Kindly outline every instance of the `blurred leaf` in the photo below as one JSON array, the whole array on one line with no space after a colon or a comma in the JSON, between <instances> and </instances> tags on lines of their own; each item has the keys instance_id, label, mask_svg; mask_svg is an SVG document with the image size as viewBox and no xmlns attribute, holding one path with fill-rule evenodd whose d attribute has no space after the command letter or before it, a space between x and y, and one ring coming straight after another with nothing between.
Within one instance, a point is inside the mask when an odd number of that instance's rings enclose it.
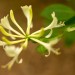
<instances>
[{"instance_id":1,"label":"blurred leaf","mask_svg":"<svg viewBox=\"0 0 75 75\"><path fill-rule=\"evenodd\" d=\"M70 32L68 33L67 31L65 34L64 39L65 43L68 47L72 45L75 41L75 31Z\"/></svg>"},{"instance_id":2,"label":"blurred leaf","mask_svg":"<svg viewBox=\"0 0 75 75\"><path fill-rule=\"evenodd\" d=\"M66 21L71 18L75 15L75 11L73 10L71 10L73 9L69 7L61 4L55 4L51 5L47 7L42 11L41 16L48 20L52 20L51 14L53 13L51 12L55 12L57 17L59 21Z\"/></svg>"},{"instance_id":3,"label":"blurred leaf","mask_svg":"<svg viewBox=\"0 0 75 75\"><path fill-rule=\"evenodd\" d=\"M75 16L73 16L73 17L66 21L65 20L65 25L72 26L70 25L75 24Z\"/></svg>"},{"instance_id":4,"label":"blurred leaf","mask_svg":"<svg viewBox=\"0 0 75 75\"><path fill-rule=\"evenodd\" d=\"M74 5L75 7L75 0L65 0L71 3L73 7Z\"/></svg>"},{"instance_id":5,"label":"blurred leaf","mask_svg":"<svg viewBox=\"0 0 75 75\"><path fill-rule=\"evenodd\" d=\"M36 49L37 51L38 52L41 54L45 54L47 51L42 45L39 45L39 47L38 45Z\"/></svg>"}]
</instances>

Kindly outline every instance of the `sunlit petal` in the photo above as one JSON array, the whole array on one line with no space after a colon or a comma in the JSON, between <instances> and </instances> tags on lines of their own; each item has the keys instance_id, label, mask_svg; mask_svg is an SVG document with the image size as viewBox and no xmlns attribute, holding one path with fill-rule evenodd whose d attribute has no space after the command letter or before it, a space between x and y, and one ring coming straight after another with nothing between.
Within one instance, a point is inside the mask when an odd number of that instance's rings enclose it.
<instances>
[{"instance_id":1,"label":"sunlit petal","mask_svg":"<svg viewBox=\"0 0 75 75\"><path fill-rule=\"evenodd\" d=\"M27 6L23 6L21 7L23 12L27 19L27 31L26 31L28 35L30 33L30 29L32 26L32 18L33 14L32 13L32 9L31 5L29 6L25 5Z\"/></svg>"},{"instance_id":2,"label":"sunlit petal","mask_svg":"<svg viewBox=\"0 0 75 75\"><path fill-rule=\"evenodd\" d=\"M5 28L9 30L13 29L12 28L9 23L8 19L8 15L6 16L5 17L1 19L1 25Z\"/></svg>"},{"instance_id":3,"label":"sunlit petal","mask_svg":"<svg viewBox=\"0 0 75 75\"><path fill-rule=\"evenodd\" d=\"M11 9L10 12L10 17L12 21L18 28L24 35L25 33L18 23L16 22L13 11Z\"/></svg>"},{"instance_id":4,"label":"sunlit petal","mask_svg":"<svg viewBox=\"0 0 75 75\"><path fill-rule=\"evenodd\" d=\"M55 15L55 12L54 12L50 15L52 15L53 20L50 25L49 25L44 29L46 30L54 28L57 24L58 21Z\"/></svg>"}]
</instances>

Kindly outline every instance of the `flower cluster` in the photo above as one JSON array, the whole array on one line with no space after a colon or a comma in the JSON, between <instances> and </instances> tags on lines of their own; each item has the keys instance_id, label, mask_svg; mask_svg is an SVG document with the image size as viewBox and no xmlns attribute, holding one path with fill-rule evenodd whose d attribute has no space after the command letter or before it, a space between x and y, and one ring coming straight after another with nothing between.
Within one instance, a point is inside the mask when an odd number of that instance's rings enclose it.
<instances>
[{"instance_id":1,"label":"flower cluster","mask_svg":"<svg viewBox=\"0 0 75 75\"><path fill-rule=\"evenodd\" d=\"M1 19L0 26L0 31L3 35L3 36L0 41L0 46L3 46L3 48L7 56L12 57L13 59L5 65L1 66L4 68L8 67L9 70L13 65L15 61L19 63L22 63L23 59L22 58L19 60L18 61L18 57L24 48L25 49L26 49L28 45L28 41L31 40L43 46L47 49L48 53L48 54L44 56L47 57L51 54L49 53L52 52L58 55L59 54L61 53L57 51L60 49L54 49L52 46L56 44L60 39L58 37L48 42L42 42L44 41L37 39L40 37L41 39L41 37L45 31L50 30L50 33L45 36L44 38L50 38L52 34L53 30L53 28L61 27L65 25L63 22L58 23L57 16L56 18L55 13L54 11L51 15L53 19L53 20L50 25L46 26L48 27L41 28L41 29L30 34L30 29L33 28L32 19L33 15L32 11L32 7L31 5L29 6L25 5L27 6L22 6L21 8L24 14L27 19L27 27L26 32L22 29L20 25L16 22L14 15L13 10L10 10L10 15L8 15ZM20 31L21 32L19 32L12 27L11 26L9 22L8 18L9 16L11 20L14 24ZM15 45L18 44L19 44L19 47ZM8 37L11 39L10 41L8 38Z\"/></svg>"}]
</instances>

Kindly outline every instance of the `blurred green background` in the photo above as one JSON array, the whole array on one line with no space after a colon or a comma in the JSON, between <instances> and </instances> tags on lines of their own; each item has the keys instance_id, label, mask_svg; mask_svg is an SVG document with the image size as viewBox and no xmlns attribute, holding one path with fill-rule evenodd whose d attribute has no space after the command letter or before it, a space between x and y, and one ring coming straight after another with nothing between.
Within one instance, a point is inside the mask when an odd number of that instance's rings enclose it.
<instances>
[{"instance_id":1,"label":"blurred green background","mask_svg":"<svg viewBox=\"0 0 75 75\"><path fill-rule=\"evenodd\" d=\"M23 60L23 63L19 65L18 64L14 64L14 65L10 71L6 70L8 69L3 69L0 67L0 75L75 75L75 43L71 44L73 45L69 47L69 45L67 48L66 44L65 44L63 39L56 45L55 46L56 48L60 47L61 51L61 55L58 56L52 53L51 54L48 58L46 58L42 55L37 52L36 49L37 44L33 43L30 42L27 49L22 52L20 56L20 59L22 56ZM33 11L33 24L34 26L32 30L30 31L33 32L39 29L45 25L43 24L48 24L48 22L45 22L43 16L40 15L46 7L51 5L54 4L63 4L67 6L68 6L74 10L75 10L75 0L0 0L0 19L7 15L8 14L9 14L10 9L13 9L16 19L21 26L22 26L25 31L26 27L26 19L23 14L21 10L20 6L28 5L32 5ZM0 66L2 65L7 63L10 59L11 58L8 58L2 48L1 46L0 49ZM75 40L73 35L74 31L73 33L69 33L68 32L67 37L72 37L67 39L71 40L70 39L72 38L74 42ZM70 42L72 41L68 41L68 43ZM68 16L67 14L66 16Z\"/></svg>"}]
</instances>

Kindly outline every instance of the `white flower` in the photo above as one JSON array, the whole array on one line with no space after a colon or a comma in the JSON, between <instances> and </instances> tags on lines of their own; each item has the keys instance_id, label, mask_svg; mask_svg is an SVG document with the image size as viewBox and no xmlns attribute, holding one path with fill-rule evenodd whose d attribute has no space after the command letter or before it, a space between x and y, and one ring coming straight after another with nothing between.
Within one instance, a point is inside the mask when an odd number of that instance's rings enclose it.
<instances>
[{"instance_id":1,"label":"white flower","mask_svg":"<svg viewBox=\"0 0 75 75\"><path fill-rule=\"evenodd\" d=\"M1 66L4 68L8 67L9 70L12 66L13 66L14 62L18 60L18 57L21 52L23 48L21 46L21 48L13 46L5 46L4 49L7 55L7 56L12 57L14 58L10 61L10 62L5 65ZM18 63L22 63L22 59L21 58L18 62Z\"/></svg>"},{"instance_id":2,"label":"white flower","mask_svg":"<svg viewBox=\"0 0 75 75\"><path fill-rule=\"evenodd\" d=\"M51 54L49 53L52 52L58 55L60 54L58 51L58 49L55 50L55 48L54 50L52 46L59 42L60 39L58 38L56 38L52 40L47 43L41 41L35 38L32 38L30 39L44 46L48 51L48 55L45 55L45 57L47 57Z\"/></svg>"},{"instance_id":3,"label":"white flower","mask_svg":"<svg viewBox=\"0 0 75 75\"><path fill-rule=\"evenodd\" d=\"M59 54L58 49L55 50L52 46L56 44L61 39L57 38L56 38L52 40L47 43L40 40L37 38L41 38L41 36L43 36L45 31L48 30L50 30L50 33L43 38L47 38L51 37L53 31L52 29L56 27L60 27L65 25L63 24L65 23L61 22L58 24L58 21L55 15L55 13L54 11L51 15L53 19L53 20L50 25L44 28L41 28L41 29L37 31L32 33L33 34L30 34L30 30L33 26L32 21L33 14L32 12L32 8L31 4L30 6L25 5L27 6L22 6L21 8L24 14L27 19L27 27L26 32L22 29L15 19L14 15L13 10L10 10L10 16L8 15L1 19L0 28L0 33L1 31L4 36L2 36L2 41L0 41L0 46L3 46L4 52L5 50L6 55L13 58L10 62L3 66L1 67L6 68L7 66L9 70L13 65L15 61L19 63L22 63L22 59L21 58L19 62L18 59L18 57L22 51L22 50L27 48L28 44L28 41L31 40L40 44L41 45L43 45L48 51L48 55L44 55L47 57L51 54L49 53L52 52L58 55ZM21 32L19 32L13 28L12 27L9 22L8 18L9 16L11 20L14 24L20 31ZM16 47L16 44L19 44L19 47ZM9 36L11 40L8 39ZM8 33L7 31L8 29Z\"/></svg>"},{"instance_id":4,"label":"white flower","mask_svg":"<svg viewBox=\"0 0 75 75\"><path fill-rule=\"evenodd\" d=\"M32 20L33 14L32 13L32 9L31 4L28 8L28 6L23 6L21 7L23 12L27 19L27 28L26 33L29 34L30 33L30 29L32 26Z\"/></svg>"}]
</instances>

